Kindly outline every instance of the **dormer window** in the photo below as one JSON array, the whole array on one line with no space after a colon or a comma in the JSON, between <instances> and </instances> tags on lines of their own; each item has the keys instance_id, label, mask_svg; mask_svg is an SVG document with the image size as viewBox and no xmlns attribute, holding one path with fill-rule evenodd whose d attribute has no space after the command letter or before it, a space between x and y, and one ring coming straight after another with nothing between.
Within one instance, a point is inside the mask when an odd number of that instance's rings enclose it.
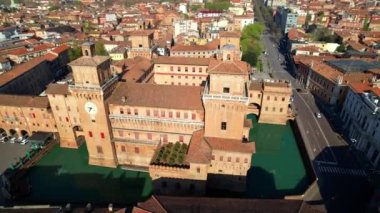
<instances>
[{"instance_id":1,"label":"dormer window","mask_svg":"<svg viewBox=\"0 0 380 213\"><path fill-rule=\"evenodd\" d=\"M224 87L223 89L223 93L230 93L230 88L228 87Z\"/></svg>"}]
</instances>

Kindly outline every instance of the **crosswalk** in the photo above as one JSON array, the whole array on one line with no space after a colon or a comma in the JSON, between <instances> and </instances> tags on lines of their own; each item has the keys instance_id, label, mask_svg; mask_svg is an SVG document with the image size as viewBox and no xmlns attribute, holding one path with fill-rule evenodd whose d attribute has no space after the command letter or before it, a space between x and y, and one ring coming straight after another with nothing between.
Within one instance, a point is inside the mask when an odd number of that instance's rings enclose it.
<instances>
[{"instance_id":1,"label":"crosswalk","mask_svg":"<svg viewBox=\"0 0 380 213\"><path fill-rule=\"evenodd\" d=\"M329 166L318 166L318 170L323 173L339 174L344 175L361 176L367 176L366 172L364 170L360 169L355 169L345 168Z\"/></svg>"}]
</instances>

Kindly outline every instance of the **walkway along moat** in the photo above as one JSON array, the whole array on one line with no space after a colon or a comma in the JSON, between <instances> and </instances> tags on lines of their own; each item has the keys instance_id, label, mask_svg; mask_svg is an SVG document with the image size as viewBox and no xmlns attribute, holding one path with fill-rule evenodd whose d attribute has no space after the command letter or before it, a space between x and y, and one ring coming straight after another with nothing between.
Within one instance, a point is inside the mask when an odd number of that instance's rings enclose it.
<instances>
[{"instance_id":1,"label":"walkway along moat","mask_svg":"<svg viewBox=\"0 0 380 213\"><path fill-rule=\"evenodd\" d=\"M148 173L132 171L126 171L119 168L114 169L88 165L88 155L86 146L82 145L79 150L65 149L57 146L37 163L37 165L31 168L26 176L29 180L32 186L31 195L22 201L41 203L85 203L89 202L98 203L116 203L131 204L144 200L151 195L152 187L152 182ZM256 118L252 116L254 127L250 133L251 140L256 141L256 153L252 159L252 167L248 173L247 186L247 191L246 195L232 195L231 193L211 192L210 196L214 195L223 196L240 196L254 198L282 198L286 195L296 195L303 194L309 184L304 165L290 124L285 126L265 124L258 124Z\"/></svg>"}]
</instances>

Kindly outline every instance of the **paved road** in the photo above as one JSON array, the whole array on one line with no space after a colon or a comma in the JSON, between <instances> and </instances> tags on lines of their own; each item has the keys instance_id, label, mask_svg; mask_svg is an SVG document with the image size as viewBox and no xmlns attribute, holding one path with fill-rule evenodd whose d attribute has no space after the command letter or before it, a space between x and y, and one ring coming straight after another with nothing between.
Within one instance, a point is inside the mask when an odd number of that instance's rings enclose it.
<instances>
[{"instance_id":1,"label":"paved road","mask_svg":"<svg viewBox=\"0 0 380 213\"><path fill-rule=\"evenodd\" d=\"M278 79L284 79L288 80L292 83L294 96L293 107L296 113L296 119L302 135L304 139L305 146L312 164L313 169L317 177L317 183L319 190L312 189L311 196L304 198L307 200L312 200L316 201L322 197L324 203L329 212L362 212L366 204L366 194L368 194L368 174L361 168L347 143L332 129L327 118L323 114L321 118L316 118L315 113L320 111L313 96L306 90L295 90L301 87L292 76L295 72L293 63L282 55L286 52L280 52L279 45L267 31L263 35L262 39L267 53L266 58L269 61L271 70L263 70L272 73L273 78Z\"/></svg>"}]
</instances>

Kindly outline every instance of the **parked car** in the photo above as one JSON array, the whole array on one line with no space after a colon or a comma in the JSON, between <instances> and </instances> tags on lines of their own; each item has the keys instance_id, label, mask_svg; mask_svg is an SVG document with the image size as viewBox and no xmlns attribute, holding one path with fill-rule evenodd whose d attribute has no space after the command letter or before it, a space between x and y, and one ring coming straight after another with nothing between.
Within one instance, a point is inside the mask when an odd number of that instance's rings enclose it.
<instances>
[{"instance_id":1,"label":"parked car","mask_svg":"<svg viewBox=\"0 0 380 213\"><path fill-rule=\"evenodd\" d=\"M20 142L21 145L24 145L28 143L30 141L26 138L23 138Z\"/></svg>"},{"instance_id":2,"label":"parked car","mask_svg":"<svg viewBox=\"0 0 380 213\"><path fill-rule=\"evenodd\" d=\"M15 136L11 136L13 137L10 137L9 142L11 143L15 143L17 139Z\"/></svg>"},{"instance_id":3,"label":"parked car","mask_svg":"<svg viewBox=\"0 0 380 213\"><path fill-rule=\"evenodd\" d=\"M1 141L4 143L8 143L9 141L9 136L7 136Z\"/></svg>"},{"instance_id":4,"label":"parked car","mask_svg":"<svg viewBox=\"0 0 380 213\"><path fill-rule=\"evenodd\" d=\"M321 113L317 112L316 111L315 116L318 118L322 118L322 117Z\"/></svg>"}]
</instances>

